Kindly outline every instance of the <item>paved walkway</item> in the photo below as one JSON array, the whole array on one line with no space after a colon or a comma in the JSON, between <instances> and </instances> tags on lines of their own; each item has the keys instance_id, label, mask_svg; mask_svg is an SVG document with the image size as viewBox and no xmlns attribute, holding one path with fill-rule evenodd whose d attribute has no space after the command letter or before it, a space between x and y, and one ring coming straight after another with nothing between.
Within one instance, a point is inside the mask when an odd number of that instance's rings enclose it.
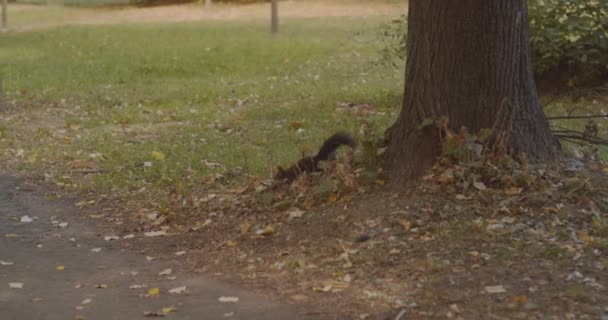
<instances>
[{"instance_id":1,"label":"paved walkway","mask_svg":"<svg viewBox=\"0 0 608 320\"><path fill-rule=\"evenodd\" d=\"M286 306L277 304L267 299L228 285L196 275L180 273L172 261L148 260L144 255L121 249L119 244L103 240L92 226L87 225L74 208L55 201L48 201L32 192L20 189L15 179L8 177L0 177L0 319L11 320L56 319L143 319L146 312L148 317L161 316L164 307L176 310L164 309L166 319L314 319ZM169 293L170 288L179 291L184 285L187 291L180 293ZM171 274L158 275L163 271L173 267ZM159 293L149 292L152 288L159 288ZM219 302L220 297L224 297L229 302Z\"/></svg>"}]
</instances>

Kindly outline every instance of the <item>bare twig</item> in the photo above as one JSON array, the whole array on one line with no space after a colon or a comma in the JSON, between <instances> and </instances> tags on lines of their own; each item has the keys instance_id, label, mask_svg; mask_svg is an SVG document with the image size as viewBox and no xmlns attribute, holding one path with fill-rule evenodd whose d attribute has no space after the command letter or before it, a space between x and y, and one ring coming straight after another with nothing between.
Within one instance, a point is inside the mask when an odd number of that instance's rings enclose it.
<instances>
[{"instance_id":1,"label":"bare twig","mask_svg":"<svg viewBox=\"0 0 608 320\"><path fill-rule=\"evenodd\" d=\"M400 319L404 316L402 315L405 315L406 311L405 309L401 309L401 310L397 316L396 316L395 320L402 320Z\"/></svg>"},{"instance_id":2,"label":"bare twig","mask_svg":"<svg viewBox=\"0 0 608 320\"><path fill-rule=\"evenodd\" d=\"M608 140L596 137L585 136L583 133L570 130L558 130L553 132L554 136L563 140L572 142L577 141L585 141L594 144L599 145L608 146Z\"/></svg>"},{"instance_id":3,"label":"bare twig","mask_svg":"<svg viewBox=\"0 0 608 320\"><path fill-rule=\"evenodd\" d=\"M602 118L607 118L608 120L608 114L604 115L591 115L583 116L585 115L574 116L570 115L566 116L561 116L547 117L548 120L553 120L572 119L583 119Z\"/></svg>"}]
</instances>

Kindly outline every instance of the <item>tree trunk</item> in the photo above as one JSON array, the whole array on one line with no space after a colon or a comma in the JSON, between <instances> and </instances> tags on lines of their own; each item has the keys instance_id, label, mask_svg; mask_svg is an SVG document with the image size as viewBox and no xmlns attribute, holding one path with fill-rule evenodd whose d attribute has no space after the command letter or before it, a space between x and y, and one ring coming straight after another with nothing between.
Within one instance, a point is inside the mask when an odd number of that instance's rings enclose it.
<instances>
[{"instance_id":1,"label":"tree trunk","mask_svg":"<svg viewBox=\"0 0 608 320\"><path fill-rule=\"evenodd\" d=\"M278 13L278 0L272 0L271 3L271 33L274 35L278 33L279 31L279 23L278 18L279 20Z\"/></svg>"},{"instance_id":2,"label":"tree trunk","mask_svg":"<svg viewBox=\"0 0 608 320\"><path fill-rule=\"evenodd\" d=\"M0 0L1 2L1 11L2 9L1 16L1 20L2 20L1 24L2 30L6 30L8 28L7 15L8 6L7 5L7 0Z\"/></svg>"},{"instance_id":3,"label":"tree trunk","mask_svg":"<svg viewBox=\"0 0 608 320\"><path fill-rule=\"evenodd\" d=\"M510 133L506 139L506 147L515 154L525 153L530 160L543 160L554 155L556 144L538 100L528 52L528 24L526 0L463 0L457 1L435 0L409 0L406 77L404 99L400 116L387 132L389 140L387 149L386 166L394 182L403 183L419 176L431 166L441 151L438 130L421 130L420 125L425 119L447 117L451 129L456 131L465 126L472 135L485 128L499 130Z\"/></svg>"}]
</instances>

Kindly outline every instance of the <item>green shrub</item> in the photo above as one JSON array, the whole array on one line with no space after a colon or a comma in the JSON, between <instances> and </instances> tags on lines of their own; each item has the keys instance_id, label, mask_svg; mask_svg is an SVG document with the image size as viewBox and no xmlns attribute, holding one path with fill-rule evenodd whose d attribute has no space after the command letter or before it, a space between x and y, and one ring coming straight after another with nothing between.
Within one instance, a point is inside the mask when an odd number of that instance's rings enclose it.
<instances>
[{"instance_id":1,"label":"green shrub","mask_svg":"<svg viewBox=\"0 0 608 320\"><path fill-rule=\"evenodd\" d=\"M570 82L593 83L608 75L608 1L602 0L535 0L529 2L530 36L531 52L536 74L540 77L556 71L563 73L569 78Z\"/></svg>"},{"instance_id":2,"label":"green shrub","mask_svg":"<svg viewBox=\"0 0 608 320\"><path fill-rule=\"evenodd\" d=\"M608 75L608 1L604 0L530 0L529 5L530 39L530 48L534 70L537 80L545 78L556 78L571 85L589 85L604 81ZM405 59L406 27L406 16L404 15L385 26L381 36L386 44L382 52L384 60Z\"/></svg>"}]
</instances>

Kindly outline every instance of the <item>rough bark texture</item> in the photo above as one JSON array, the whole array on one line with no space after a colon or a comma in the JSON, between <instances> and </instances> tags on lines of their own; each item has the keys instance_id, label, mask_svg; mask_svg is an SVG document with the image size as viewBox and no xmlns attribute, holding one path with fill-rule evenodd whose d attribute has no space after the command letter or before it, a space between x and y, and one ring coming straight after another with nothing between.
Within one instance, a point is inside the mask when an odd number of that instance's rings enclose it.
<instances>
[{"instance_id":1,"label":"rough bark texture","mask_svg":"<svg viewBox=\"0 0 608 320\"><path fill-rule=\"evenodd\" d=\"M421 175L433 162L440 152L439 140L435 130L418 130L419 125L424 119L445 116L449 119L449 127L456 131L464 125L473 134L484 128L493 129L499 117L508 120L502 125L511 130L507 146L515 153L525 152L530 160L544 160L555 153L555 140L550 131L547 120L539 104L528 52L528 24L526 0L461 0L457 1L435 0L410 0L409 4L406 77L403 107L398 119L388 132L387 167L394 182L401 183Z\"/></svg>"}]
</instances>

